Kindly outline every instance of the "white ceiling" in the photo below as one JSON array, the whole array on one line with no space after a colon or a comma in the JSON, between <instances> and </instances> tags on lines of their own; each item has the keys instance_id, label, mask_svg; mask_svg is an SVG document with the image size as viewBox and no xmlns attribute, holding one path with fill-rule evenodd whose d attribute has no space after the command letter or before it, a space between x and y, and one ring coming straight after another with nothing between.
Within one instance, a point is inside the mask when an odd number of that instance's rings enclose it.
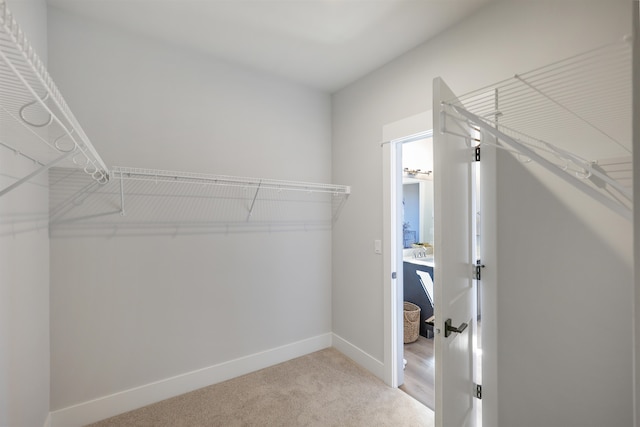
<instances>
[{"instance_id":1,"label":"white ceiling","mask_svg":"<svg viewBox=\"0 0 640 427\"><path fill-rule=\"evenodd\" d=\"M298 81L319 89L334 92L372 71L464 19L492 0L47 0L48 4L84 17L88 17L167 42Z\"/></svg>"}]
</instances>

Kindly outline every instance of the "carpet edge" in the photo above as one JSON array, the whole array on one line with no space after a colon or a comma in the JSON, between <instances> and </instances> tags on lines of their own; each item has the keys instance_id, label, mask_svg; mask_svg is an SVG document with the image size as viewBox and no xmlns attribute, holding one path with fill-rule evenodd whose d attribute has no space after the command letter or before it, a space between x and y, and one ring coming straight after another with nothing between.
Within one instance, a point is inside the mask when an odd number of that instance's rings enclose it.
<instances>
[{"instance_id":1,"label":"carpet edge","mask_svg":"<svg viewBox=\"0 0 640 427\"><path fill-rule=\"evenodd\" d=\"M332 343L332 333L326 333L271 349L249 355L140 386L50 412L50 427L79 427L188 392L246 374L330 347Z\"/></svg>"},{"instance_id":2,"label":"carpet edge","mask_svg":"<svg viewBox=\"0 0 640 427\"><path fill-rule=\"evenodd\" d=\"M375 358L363 350L333 332L332 337L332 343L333 347L358 364L386 383L384 373L384 363Z\"/></svg>"}]
</instances>

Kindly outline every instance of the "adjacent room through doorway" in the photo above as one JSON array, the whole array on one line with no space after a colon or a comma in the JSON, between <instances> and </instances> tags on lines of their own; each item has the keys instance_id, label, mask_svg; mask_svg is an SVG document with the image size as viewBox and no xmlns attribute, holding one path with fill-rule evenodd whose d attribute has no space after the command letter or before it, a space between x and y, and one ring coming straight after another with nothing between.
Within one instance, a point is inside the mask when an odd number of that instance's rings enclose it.
<instances>
[{"instance_id":1,"label":"adjacent room through doorway","mask_svg":"<svg viewBox=\"0 0 640 427\"><path fill-rule=\"evenodd\" d=\"M398 158L391 172L397 182L398 196L390 198L396 205L394 209L397 213L393 226L398 234L394 256L398 260L396 268L398 281L397 294L402 303L402 315L395 318L403 323L396 328L402 336L397 342L402 359L402 373L399 377L399 388L435 412L436 378L434 287L434 252L439 249L435 246L434 205L433 141L432 131L393 141L398 145L396 153ZM477 162L472 167L474 200L471 204L476 220L472 227L474 247L472 252L480 258L480 168ZM473 338L475 361L476 384L481 384L481 352L480 327L481 321L479 281L473 281L478 295L477 324ZM481 426L481 408L478 402L477 425Z\"/></svg>"},{"instance_id":2,"label":"adjacent room through doorway","mask_svg":"<svg viewBox=\"0 0 640 427\"><path fill-rule=\"evenodd\" d=\"M435 362L433 326L434 313L433 284L433 254L434 246L433 201L433 142L431 137L402 143L402 221L403 334L404 383L400 388L430 409L435 410Z\"/></svg>"}]
</instances>

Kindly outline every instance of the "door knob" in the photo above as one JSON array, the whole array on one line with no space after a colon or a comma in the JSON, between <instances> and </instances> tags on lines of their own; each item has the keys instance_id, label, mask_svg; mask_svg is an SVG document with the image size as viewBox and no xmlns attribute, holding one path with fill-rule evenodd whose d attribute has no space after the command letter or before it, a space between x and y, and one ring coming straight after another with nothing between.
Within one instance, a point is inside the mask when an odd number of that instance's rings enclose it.
<instances>
[{"instance_id":1,"label":"door knob","mask_svg":"<svg viewBox=\"0 0 640 427\"><path fill-rule=\"evenodd\" d=\"M463 323L458 327L457 328L452 326L452 319L447 319L445 322L445 337L449 337L450 336L452 332L458 333L462 333L467 327L468 325L467 323Z\"/></svg>"}]
</instances>

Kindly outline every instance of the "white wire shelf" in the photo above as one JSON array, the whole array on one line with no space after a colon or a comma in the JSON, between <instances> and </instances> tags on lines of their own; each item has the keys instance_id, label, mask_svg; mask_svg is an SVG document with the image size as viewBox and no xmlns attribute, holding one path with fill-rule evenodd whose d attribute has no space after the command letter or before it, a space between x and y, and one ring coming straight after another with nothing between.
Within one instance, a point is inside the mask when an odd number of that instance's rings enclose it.
<instances>
[{"instance_id":1,"label":"white wire shelf","mask_svg":"<svg viewBox=\"0 0 640 427\"><path fill-rule=\"evenodd\" d=\"M7 6L5 0L0 0L0 129L0 149L9 150L32 161L34 165L34 171L26 176L17 179L7 187L0 189L0 196L13 189L55 165L79 168L98 182L105 183L109 180L109 171L69 108L49 74Z\"/></svg>"},{"instance_id":2,"label":"white wire shelf","mask_svg":"<svg viewBox=\"0 0 640 427\"><path fill-rule=\"evenodd\" d=\"M531 143L541 145L540 140L568 150L586 159L596 160L602 158L629 156L632 151L632 86L632 49L629 41L619 41L593 49L528 72L516 74L511 78L459 96L457 101L450 102L457 105L506 131L517 132L519 138L527 138Z\"/></svg>"},{"instance_id":3,"label":"white wire shelf","mask_svg":"<svg viewBox=\"0 0 640 427\"><path fill-rule=\"evenodd\" d=\"M10 183L0 190L0 197L44 172L49 170L50 186L50 230L103 230L121 229L162 231L168 229L208 230L303 229L331 226L351 191L349 186L317 183L121 167L107 168L74 116L42 63L7 7L5 0L0 1L0 150L9 150L33 163L34 171L22 177L6 177Z\"/></svg>"},{"instance_id":4,"label":"white wire shelf","mask_svg":"<svg viewBox=\"0 0 640 427\"><path fill-rule=\"evenodd\" d=\"M220 175L148 169L121 167L116 166L111 169L113 179L152 181L157 183L161 182L225 186L234 187L268 189L279 191L297 191L319 193L330 193L336 195L348 195L350 192L350 186L294 181L290 181L261 178Z\"/></svg>"},{"instance_id":5,"label":"white wire shelf","mask_svg":"<svg viewBox=\"0 0 640 427\"><path fill-rule=\"evenodd\" d=\"M96 234L100 235L163 234L215 232L278 231L330 229L350 193L350 187L339 185L265 179L118 167L111 169L111 179L105 186L93 182L77 171L63 168L52 168L49 173L50 187L50 229L53 236Z\"/></svg>"},{"instance_id":6,"label":"white wire shelf","mask_svg":"<svg viewBox=\"0 0 640 427\"><path fill-rule=\"evenodd\" d=\"M632 111L631 107L632 81L632 48L626 40L597 48L477 90L443 104L441 110L443 127L441 131L466 137L470 146L479 141L476 135L480 131L495 138L497 147L511 152L524 163L539 164L629 220L632 212ZM469 128L477 130L473 136L469 132Z\"/></svg>"}]
</instances>

